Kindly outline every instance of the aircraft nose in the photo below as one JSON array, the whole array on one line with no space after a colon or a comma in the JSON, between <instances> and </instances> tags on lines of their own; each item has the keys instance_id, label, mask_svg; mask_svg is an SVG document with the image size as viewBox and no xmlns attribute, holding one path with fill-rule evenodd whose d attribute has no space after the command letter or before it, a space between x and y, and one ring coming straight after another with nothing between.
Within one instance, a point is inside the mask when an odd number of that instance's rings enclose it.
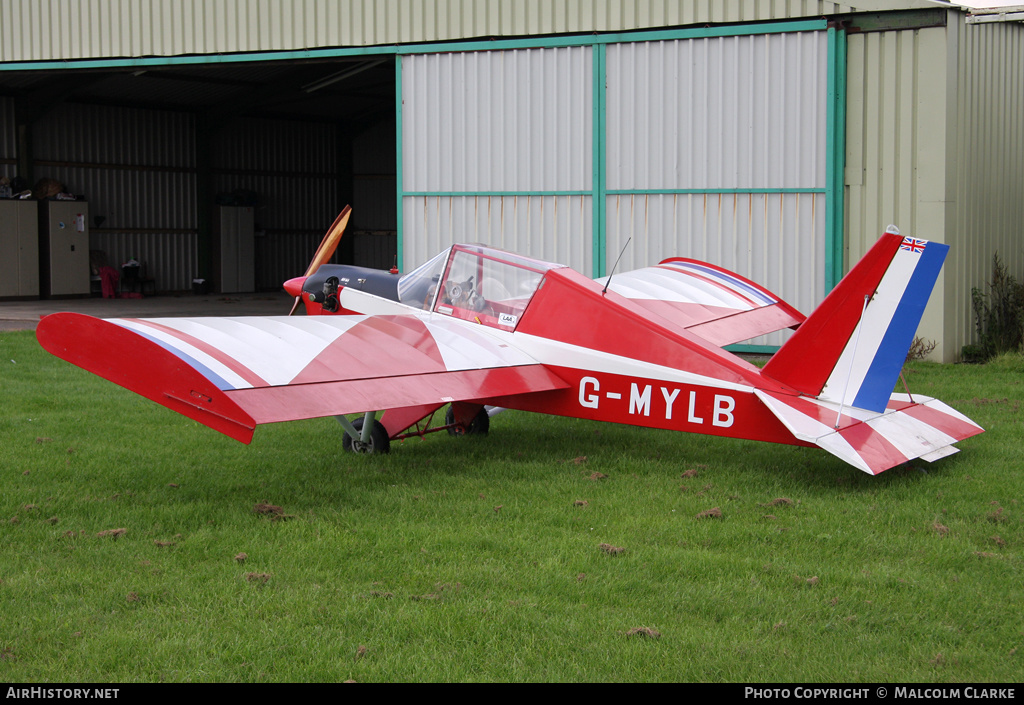
<instances>
[{"instance_id":1,"label":"aircraft nose","mask_svg":"<svg viewBox=\"0 0 1024 705\"><path fill-rule=\"evenodd\" d=\"M301 276L286 281L283 285L284 290L290 295L296 297L301 296L303 285L307 277Z\"/></svg>"}]
</instances>

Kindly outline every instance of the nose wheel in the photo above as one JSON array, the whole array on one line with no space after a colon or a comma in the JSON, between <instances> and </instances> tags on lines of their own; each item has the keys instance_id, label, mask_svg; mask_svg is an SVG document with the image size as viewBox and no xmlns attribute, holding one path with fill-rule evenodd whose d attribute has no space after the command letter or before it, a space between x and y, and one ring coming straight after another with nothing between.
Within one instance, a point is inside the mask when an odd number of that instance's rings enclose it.
<instances>
[{"instance_id":1,"label":"nose wheel","mask_svg":"<svg viewBox=\"0 0 1024 705\"><path fill-rule=\"evenodd\" d=\"M486 408L481 407L476 414L468 424L457 424L455 418L453 409L450 405L445 416L445 424L448 428L449 435L457 436L468 435L486 435L489 430L489 415Z\"/></svg>"},{"instance_id":2,"label":"nose wheel","mask_svg":"<svg viewBox=\"0 0 1024 705\"><path fill-rule=\"evenodd\" d=\"M362 454L385 453L390 452L390 442L389 435L383 424L373 418L372 413L350 422L344 417L336 417L345 429L342 444L344 450Z\"/></svg>"}]
</instances>

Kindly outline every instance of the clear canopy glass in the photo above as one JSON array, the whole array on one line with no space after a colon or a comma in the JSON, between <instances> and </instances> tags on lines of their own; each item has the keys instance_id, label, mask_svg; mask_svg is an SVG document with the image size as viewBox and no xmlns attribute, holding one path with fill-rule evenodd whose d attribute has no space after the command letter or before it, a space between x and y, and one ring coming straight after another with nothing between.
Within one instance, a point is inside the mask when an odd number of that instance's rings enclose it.
<instances>
[{"instance_id":1,"label":"clear canopy glass","mask_svg":"<svg viewBox=\"0 0 1024 705\"><path fill-rule=\"evenodd\" d=\"M513 330L548 270L562 265L541 261L482 245L454 245L400 279L398 285L399 300L405 304L507 330Z\"/></svg>"}]
</instances>

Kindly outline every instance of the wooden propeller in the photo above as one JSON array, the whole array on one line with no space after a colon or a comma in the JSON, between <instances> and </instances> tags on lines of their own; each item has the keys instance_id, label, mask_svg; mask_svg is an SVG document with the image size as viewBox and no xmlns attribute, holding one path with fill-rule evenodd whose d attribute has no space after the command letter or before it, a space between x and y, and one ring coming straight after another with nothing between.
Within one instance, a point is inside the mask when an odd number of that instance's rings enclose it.
<instances>
[{"instance_id":1,"label":"wooden propeller","mask_svg":"<svg viewBox=\"0 0 1024 705\"><path fill-rule=\"evenodd\" d=\"M332 257L335 252L349 220L351 213L351 206L346 205L327 232L317 249L305 273L305 277L310 276L316 272L322 264L326 263ZM301 302L301 296L297 296L291 310L288 315L293 315Z\"/></svg>"}]
</instances>

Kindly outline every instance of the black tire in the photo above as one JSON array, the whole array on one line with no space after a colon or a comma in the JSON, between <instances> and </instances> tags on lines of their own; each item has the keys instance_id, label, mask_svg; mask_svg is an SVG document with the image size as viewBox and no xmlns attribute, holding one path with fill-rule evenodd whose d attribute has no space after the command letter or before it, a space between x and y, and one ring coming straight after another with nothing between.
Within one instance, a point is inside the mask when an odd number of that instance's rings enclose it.
<instances>
[{"instance_id":1,"label":"black tire","mask_svg":"<svg viewBox=\"0 0 1024 705\"><path fill-rule=\"evenodd\" d=\"M389 453L390 449L390 439L384 426L379 421L374 420L368 441L363 443L357 439L353 439L347 432L343 434L343 450L362 454ZM363 425L364 418L360 417L354 420L352 424L357 431L361 432Z\"/></svg>"},{"instance_id":2,"label":"black tire","mask_svg":"<svg viewBox=\"0 0 1024 705\"><path fill-rule=\"evenodd\" d=\"M471 422L468 427L454 426L455 422L454 413L450 405L446 411L445 420L445 424L450 427L447 429L449 435L457 436L468 435L486 435L489 431L489 416L486 409L482 407Z\"/></svg>"}]
</instances>

